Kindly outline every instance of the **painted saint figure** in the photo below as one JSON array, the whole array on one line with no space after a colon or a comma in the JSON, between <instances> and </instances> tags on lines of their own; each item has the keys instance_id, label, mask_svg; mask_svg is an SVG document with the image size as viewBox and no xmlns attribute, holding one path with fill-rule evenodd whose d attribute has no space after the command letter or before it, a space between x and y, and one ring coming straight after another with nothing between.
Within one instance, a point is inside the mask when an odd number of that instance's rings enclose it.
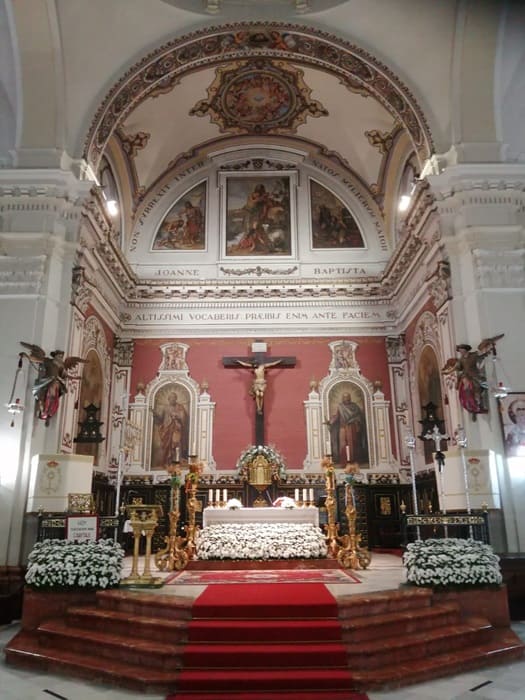
<instances>
[{"instance_id":1,"label":"painted saint figure","mask_svg":"<svg viewBox=\"0 0 525 700\"><path fill-rule=\"evenodd\" d=\"M505 445L508 456L525 456L525 400L521 399L516 399L508 406L508 416L514 425L506 432L505 439Z\"/></svg>"},{"instance_id":2,"label":"painted saint figure","mask_svg":"<svg viewBox=\"0 0 525 700\"><path fill-rule=\"evenodd\" d=\"M160 444L160 462L153 466L166 466L177 458L177 449L179 458L188 455L188 443L187 439L188 433L188 414L185 406L179 402L177 393L173 391L169 395L166 402L162 409L154 412L154 422L156 426Z\"/></svg>"},{"instance_id":3,"label":"painted saint figure","mask_svg":"<svg viewBox=\"0 0 525 700\"><path fill-rule=\"evenodd\" d=\"M344 392L340 402L328 422L331 440L332 456L336 464L355 463L363 462L367 459L366 434L365 418L359 405L353 401L350 392Z\"/></svg>"},{"instance_id":4,"label":"painted saint figure","mask_svg":"<svg viewBox=\"0 0 525 700\"><path fill-rule=\"evenodd\" d=\"M250 393L254 398L256 403L257 413L262 413L263 411L264 394L266 389L267 383L265 377L265 370L270 367L281 364L281 360L277 360L273 362L265 363L250 363L237 359L236 362L241 365L253 369L254 377L250 391Z\"/></svg>"}]
</instances>

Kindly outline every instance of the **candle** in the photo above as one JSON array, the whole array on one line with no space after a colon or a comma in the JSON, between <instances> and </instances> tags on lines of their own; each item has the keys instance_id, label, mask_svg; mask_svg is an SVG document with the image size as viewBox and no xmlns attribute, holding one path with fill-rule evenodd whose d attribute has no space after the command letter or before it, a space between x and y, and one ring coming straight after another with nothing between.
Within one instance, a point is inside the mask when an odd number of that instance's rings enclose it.
<instances>
[{"instance_id":1,"label":"candle","mask_svg":"<svg viewBox=\"0 0 525 700\"><path fill-rule=\"evenodd\" d=\"M220 501L220 489L216 489L215 494L215 499L216 503L219 503Z\"/></svg>"},{"instance_id":2,"label":"candle","mask_svg":"<svg viewBox=\"0 0 525 700\"><path fill-rule=\"evenodd\" d=\"M198 455L197 454L196 447L196 443L194 442L192 446L192 451L191 455L194 456Z\"/></svg>"},{"instance_id":3,"label":"candle","mask_svg":"<svg viewBox=\"0 0 525 700\"><path fill-rule=\"evenodd\" d=\"M350 452L349 445L346 445L346 456L347 462L350 462Z\"/></svg>"},{"instance_id":4,"label":"candle","mask_svg":"<svg viewBox=\"0 0 525 700\"><path fill-rule=\"evenodd\" d=\"M223 489L223 501L226 503L228 499L227 496L227 489Z\"/></svg>"},{"instance_id":5,"label":"candle","mask_svg":"<svg viewBox=\"0 0 525 700\"><path fill-rule=\"evenodd\" d=\"M213 501L213 489L209 489L208 496L208 501L210 505Z\"/></svg>"},{"instance_id":6,"label":"candle","mask_svg":"<svg viewBox=\"0 0 525 700\"><path fill-rule=\"evenodd\" d=\"M329 456L331 455L331 447L330 442L328 439L326 442L326 455Z\"/></svg>"},{"instance_id":7,"label":"candle","mask_svg":"<svg viewBox=\"0 0 525 700\"><path fill-rule=\"evenodd\" d=\"M302 496L303 502L306 502L307 500L307 490L308 489L304 488L302 490Z\"/></svg>"},{"instance_id":8,"label":"candle","mask_svg":"<svg viewBox=\"0 0 525 700\"><path fill-rule=\"evenodd\" d=\"M314 500L314 495L313 488L310 488L309 491L309 500L312 504Z\"/></svg>"},{"instance_id":9,"label":"candle","mask_svg":"<svg viewBox=\"0 0 525 700\"><path fill-rule=\"evenodd\" d=\"M179 446L177 446L175 452L175 461L178 462L180 461L180 450Z\"/></svg>"},{"instance_id":10,"label":"candle","mask_svg":"<svg viewBox=\"0 0 525 700\"><path fill-rule=\"evenodd\" d=\"M294 495L294 499L297 503L299 500L299 489L297 488L295 488Z\"/></svg>"}]
</instances>

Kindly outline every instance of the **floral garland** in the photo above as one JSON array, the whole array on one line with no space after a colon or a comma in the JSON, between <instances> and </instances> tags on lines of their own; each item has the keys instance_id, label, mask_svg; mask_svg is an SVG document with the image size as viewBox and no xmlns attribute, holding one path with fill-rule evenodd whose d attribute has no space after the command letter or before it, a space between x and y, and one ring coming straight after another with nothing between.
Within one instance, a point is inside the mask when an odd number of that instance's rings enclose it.
<instances>
[{"instance_id":1,"label":"floral garland","mask_svg":"<svg viewBox=\"0 0 525 700\"><path fill-rule=\"evenodd\" d=\"M418 586L445 587L468 587L484 585L500 585L502 581L502 576L499 565L499 558L493 551L490 545L471 539L448 538L421 540L408 544L403 559L406 568L407 582Z\"/></svg>"},{"instance_id":2,"label":"floral garland","mask_svg":"<svg viewBox=\"0 0 525 700\"><path fill-rule=\"evenodd\" d=\"M120 581L124 551L120 545L112 540L100 540L96 542L76 542L54 539L36 543L28 558L28 566L25 578L26 583L33 588L46 589L91 589L98 588L103 589L117 585Z\"/></svg>"},{"instance_id":3,"label":"floral garland","mask_svg":"<svg viewBox=\"0 0 525 700\"><path fill-rule=\"evenodd\" d=\"M275 447L268 445L252 445L245 449L240 456L236 464L237 474L241 480L247 480L249 466L257 456L262 455L272 467L272 478L275 480L286 480L286 464L283 456L279 453Z\"/></svg>"}]
</instances>

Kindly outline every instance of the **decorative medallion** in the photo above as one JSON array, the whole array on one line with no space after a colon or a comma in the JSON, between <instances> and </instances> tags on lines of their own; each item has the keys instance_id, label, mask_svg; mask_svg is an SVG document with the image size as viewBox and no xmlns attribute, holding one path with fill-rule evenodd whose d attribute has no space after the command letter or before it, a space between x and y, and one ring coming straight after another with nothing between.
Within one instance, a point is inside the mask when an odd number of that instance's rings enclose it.
<instances>
[{"instance_id":1,"label":"decorative medallion","mask_svg":"<svg viewBox=\"0 0 525 700\"><path fill-rule=\"evenodd\" d=\"M189 114L196 116L210 116L212 122L219 125L221 131L235 134L258 133L287 134L296 133L298 126L305 123L308 116L316 117L327 116L327 111L320 102L311 99L311 90L303 80L303 71L282 61L271 61L262 59L247 61L238 61L216 69L216 77L208 89L208 98L198 102Z\"/></svg>"}]
</instances>

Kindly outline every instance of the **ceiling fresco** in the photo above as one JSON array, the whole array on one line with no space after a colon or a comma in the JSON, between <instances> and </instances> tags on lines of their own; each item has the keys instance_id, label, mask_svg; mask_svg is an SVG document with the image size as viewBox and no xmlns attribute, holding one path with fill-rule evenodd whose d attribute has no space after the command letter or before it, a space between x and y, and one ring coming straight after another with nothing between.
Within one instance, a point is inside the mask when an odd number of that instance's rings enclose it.
<instances>
[{"instance_id":1,"label":"ceiling fresco","mask_svg":"<svg viewBox=\"0 0 525 700\"><path fill-rule=\"evenodd\" d=\"M217 69L215 79L208 89L208 98L201 101L190 110L190 115L204 116L209 115L212 121L219 126L221 131L233 134L257 134L261 133L278 134L292 134L296 132L298 125L305 123L307 116L317 117L328 116L327 110L316 100L311 99L311 90L303 81L303 71L282 61L270 61L263 59L235 62Z\"/></svg>"}]
</instances>

